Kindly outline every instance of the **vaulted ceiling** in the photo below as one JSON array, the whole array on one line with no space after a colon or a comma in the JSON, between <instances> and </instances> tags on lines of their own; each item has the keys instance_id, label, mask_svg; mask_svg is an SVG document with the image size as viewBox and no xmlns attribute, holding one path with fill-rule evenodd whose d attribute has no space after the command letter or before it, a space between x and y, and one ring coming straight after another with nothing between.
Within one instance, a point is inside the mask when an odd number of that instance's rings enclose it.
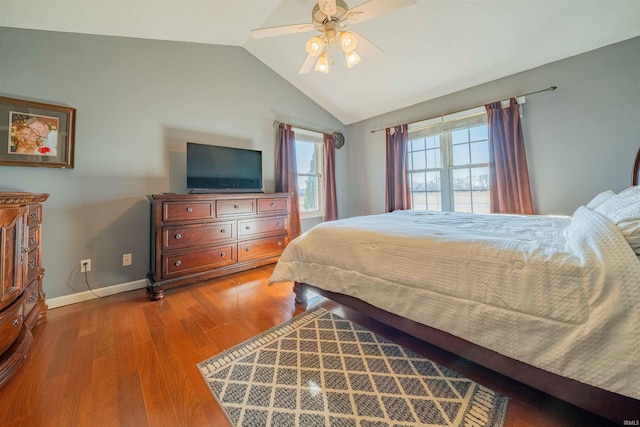
<instances>
[{"instance_id":1,"label":"vaulted ceiling","mask_svg":"<svg viewBox=\"0 0 640 427\"><path fill-rule=\"evenodd\" d=\"M334 53L328 74L313 72L297 74L306 56L305 43L315 32L285 35L253 40L249 31L256 28L311 22L311 10L317 1L309 0L0 0L0 26L69 32L239 46L245 49L328 111L346 125L611 44L640 35L640 0L419 0L414 4L348 27L356 31L386 52L375 58L363 57L361 63L350 69L346 67L343 57ZM353 8L365 0L346 0L348 7ZM373 0L391 2L395 0Z\"/></svg>"}]
</instances>

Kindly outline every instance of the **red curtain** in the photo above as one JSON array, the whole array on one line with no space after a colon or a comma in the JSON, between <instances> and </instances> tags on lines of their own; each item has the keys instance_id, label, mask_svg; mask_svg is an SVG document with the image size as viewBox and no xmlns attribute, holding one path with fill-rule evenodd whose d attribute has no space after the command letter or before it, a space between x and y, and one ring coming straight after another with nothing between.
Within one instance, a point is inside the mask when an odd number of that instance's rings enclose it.
<instances>
[{"instance_id":1,"label":"red curtain","mask_svg":"<svg viewBox=\"0 0 640 427\"><path fill-rule=\"evenodd\" d=\"M295 144L295 134L290 124L289 125L280 122L276 144L276 157L275 182L276 192L282 192L293 193L291 203L290 238L293 239L301 234L297 184L296 180L297 176Z\"/></svg>"},{"instance_id":2,"label":"red curtain","mask_svg":"<svg viewBox=\"0 0 640 427\"><path fill-rule=\"evenodd\" d=\"M520 118L519 106L515 98L511 98L509 107L503 109L500 101L485 105L487 112L489 140L490 181L490 212L495 213L533 214L533 208L523 134Z\"/></svg>"},{"instance_id":3,"label":"red curtain","mask_svg":"<svg viewBox=\"0 0 640 427\"><path fill-rule=\"evenodd\" d=\"M335 176L335 140L332 134L324 134L324 178L325 200L325 206L324 221L336 220L338 218L337 211Z\"/></svg>"},{"instance_id":4,"label":"red curtain","mask_svg":"<svg viewBox=\"0 0 640 427\"><path fill-rule=\"evenodd\" d=\"M386 212L391 212L395 210L405 210L411 208L410 193L407 178L407 160L408 138L408 126L406 124L394 127L392 133L390 128L386 128Z\"/></svg>"}]
</instances>

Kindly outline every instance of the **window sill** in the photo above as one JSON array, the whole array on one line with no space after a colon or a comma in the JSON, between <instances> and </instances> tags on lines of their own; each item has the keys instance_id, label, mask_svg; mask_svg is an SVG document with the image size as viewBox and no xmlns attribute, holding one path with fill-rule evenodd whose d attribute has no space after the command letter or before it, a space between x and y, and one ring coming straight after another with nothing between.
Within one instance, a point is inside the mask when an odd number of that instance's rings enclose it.
<instances>
[{"instance_id":1,"label":"window sill","mask_svg":"<svg viewBox=\"0 0 640 427\"><path fill-rule=\"evenodd\" d=\"M324 216L325 215L321 212L304 212L306 213L300 212L300 218L301 220L306 219L323 218Z\"/></svg>"}]
</instances>

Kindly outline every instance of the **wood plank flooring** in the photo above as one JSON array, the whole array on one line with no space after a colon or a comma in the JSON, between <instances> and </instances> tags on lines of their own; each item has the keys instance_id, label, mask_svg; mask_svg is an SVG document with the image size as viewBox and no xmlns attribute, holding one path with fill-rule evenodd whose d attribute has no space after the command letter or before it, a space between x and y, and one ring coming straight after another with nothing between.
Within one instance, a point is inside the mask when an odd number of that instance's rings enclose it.
<instances>
[{"instance_id":1,"label":"wood plank flooring","mask_svg":"<svg viewBox=\"0 0 640 427\"><path fill-rule=\"evenodd\" d=\"M227 421L196 368L196 364L271 327L275 326L304 311L306 307L294 305L291 284L266 285L273 266L267 266L200 284L168 291L164 300L150 302L144 289L49 310L48 319L35 327L33 348L20 370L0 391L0 425L9 427L28 426L130 426L137 427L228 426ZM507 413L505 427L526 426L607 426L607 422L595 416L382 325L328 300L315 296L308 306L320 305L356 322L511 398Z\"/></svg>"}]
</instances>

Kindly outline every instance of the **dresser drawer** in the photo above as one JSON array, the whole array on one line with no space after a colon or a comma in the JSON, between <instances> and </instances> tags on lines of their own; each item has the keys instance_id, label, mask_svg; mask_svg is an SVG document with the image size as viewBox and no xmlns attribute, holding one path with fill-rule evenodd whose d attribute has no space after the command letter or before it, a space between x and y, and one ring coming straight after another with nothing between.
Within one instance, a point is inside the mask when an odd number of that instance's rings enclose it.
<instances>
[{"instance_id":1,"label":"dresser drawer","mask_svg":"<svg viewBox=\"0 0 640 427\"><path fill-rule=\"evenodd\" d=\"M39 245L40 241L40 228L41 227L37 226L29 229L28 242L28 247L31 249Z\"/></svg>"},{"instance_id":2,"label":"dresser drawer","mask_svg":"<svg viewBox=\"0 0 640 427\"><path fill-rule=\"evenodd\" d=\"M288 218L283 216L283 217L262 218L241 220L238 221L238 234L239 238L254 236L262 234L267 234L280 233L288 229Z\"/></svg>"},{"instance_id":3,"label":"dresser drawer","mask_svg":"<svg viewBox=\"0 0 640 427\"><path fill-rule=\"evenodd\" d=\"M42 205L38 204L32 204L28 205L28 225L30 226L40 224L42 220Z\"/></svg>"},{"instance_id":4,"label":"dresser drawer","mask_svg":"<svg viewBox=\"0 0 640 427\"><path fill-rule=\"evenodd\" d=\"M28 282L36 279L40 268L40 251L38 247L33 248L29 248L32 250L28 254L27 260Z\"/></svg>"},{"instance_id":5,"label":"dresser drawer","mask_svg":"<svg viewBox=\"0 0 640 427\"><path fill-rule=\"evenodd\" d=\"M229 216L243 214L251 214L255 212L255 199L229 199L227 200L216 200L216 216L219 217Z\"/></svg>"},{"instance_id":6,"label":"dresser drawer","mask_svg":"<svg viewBox=\"0 0 640 427\"><path fill-rule=\"evenodd\" d=\"M264 198L257 200L257 212L259 213L282 212L286 213L290 210L288 204L289 198Z\"/></svg>"},{"instance_id":7,"label":"dresser drawer","mask_svg":"<svg viewBox=\"0 0 640 427\"><path fill-rule=\"evenodd\" d=\"M238 262L242 262L260 258L264 258L272 256L277 256L281 254L288 242L287 236L278 236L252 240L238 243Z\"/></svg>"},{"instance_id":8,"label":"dresser drawer","mask_svg":"<svg viewBox=\"0 0 640 427\"><path fill-rule=\"evenodd\" d=\"M10 347L16 339L21 330L23 322L23 312L24 306L21 298L19 299L0 314L0 354L4 353L6 349Z\"/></svg>"},{"instance_id":9,"label":"dresser drawer","mask_svg":"<svg viewBox=\"0 0 640 427\"><path fill-rule=\"evenodd\" d=\"M36 305L38 301L38 280L33 280L35 281L31 282L25 291L24 310L24 318L27 318L33 309Z\"/></svg>"},{"instance_id":10,"label":"dresser drawer","mask_svg":"<svg viewBox=\"0 0 640 427\"><path fill-rule=\"evenodd\" d=\"M168 278L182 276L186 274L193 274L228 265L235 263L236 256L235 251L235 243L232 244L219 246L212 248L186 252L179 254L165 255L162 257L163 271L164 278Z\"/></svg>"},{"instance_id":11,"label":"dresser drawer","mask_svg":"<svg viewBox=\"0 0 640 427\"><path fill-rule=\"evenodd\" d=\"M194 201L192 202L167 202L163 203L163 220L166 221L192 220L211 219L214 217L213 212L213 201Z\"/></svg>"},{"instance_id":12,"label":"dresser drawer","mask_svg":"<svg viewBox=\"0 0 640 427\"><path fill-rule=\"evenodd\" d=\"M163 229L163 250L169 250L202 245L213 244L230 240L235 238L235 221L227 221L224 222L179 226L168 226Z\"/></svg>"}]
</instances>

